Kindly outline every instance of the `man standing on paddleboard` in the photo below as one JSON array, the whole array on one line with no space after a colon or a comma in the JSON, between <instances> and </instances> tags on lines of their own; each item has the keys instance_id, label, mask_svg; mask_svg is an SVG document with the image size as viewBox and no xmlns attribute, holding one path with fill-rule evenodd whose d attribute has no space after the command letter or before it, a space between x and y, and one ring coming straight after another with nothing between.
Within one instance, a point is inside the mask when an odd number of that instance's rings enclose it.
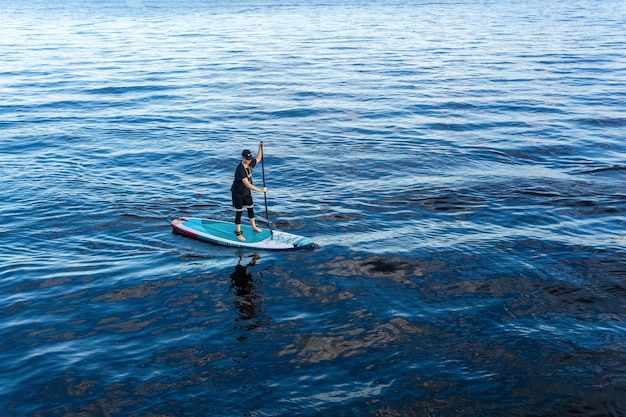
<instances>
[{"instance_id":1,"label":"man standing on paddleboard","mask_svg":"<svg viewBox=\"0 0 626 417\"><path fill-rule=\"evenodd\" d=\"M244 206L247 210L252 229L256 232L261 232L262 230L256 226L254 215L253 202L251 190L266 193L267 187L259 188L253 185L252 178L252 170L262 158L263 142L260 141L256 158L253 158L251 151L247 149L243 150L241 160L236 169L233 183L231 187L232 201L236 211L235 223L236 227L235 234L240 241L246 240L241 231L241 219Z\"/></svg>"}]
</instances>

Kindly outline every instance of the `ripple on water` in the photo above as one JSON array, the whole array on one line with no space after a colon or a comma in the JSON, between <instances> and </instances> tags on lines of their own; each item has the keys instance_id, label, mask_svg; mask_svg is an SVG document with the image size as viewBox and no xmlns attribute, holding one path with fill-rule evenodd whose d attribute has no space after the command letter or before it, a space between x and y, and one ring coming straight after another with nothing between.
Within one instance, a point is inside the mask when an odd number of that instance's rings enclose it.
<instances>
[{"instance_id":1,"label":"ripple on water","mask_svg":"<svg viewBox=\"0 0 626 417\"><path fill-rule=\"evenodd\" d=\"M0 202L2 249L0 253L0 409L11 415L123 414L232 415L612 415L626 409L623 399L624 196L623 87L623 1L557 3L550 9L508 2L495 5L371 4L207 4L199 2L108 2L86 7L75 2L10 2L3 2L8 17L0 28L3 85ZM301 253L256 253L211 245L173 234L167 220L183 215L233 219L229 187L242 148L255 149L261 139L266 143L263 168L254 168L254 183L268 182L268 212L275 228L313 237L321 248ZM264 198L255 194L257 217L264 223Z\"/></svg>"}]
</instances>

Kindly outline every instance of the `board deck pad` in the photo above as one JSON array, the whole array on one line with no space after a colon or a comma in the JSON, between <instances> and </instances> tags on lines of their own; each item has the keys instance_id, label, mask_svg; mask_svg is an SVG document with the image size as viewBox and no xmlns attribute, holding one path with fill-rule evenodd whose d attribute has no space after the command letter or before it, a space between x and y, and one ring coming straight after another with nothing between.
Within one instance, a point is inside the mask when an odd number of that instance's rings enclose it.
<instances>
[{"instance_id":1,"label":"board deck pad","mask_svg":"<svg viewBox=\"0 0 626 417\"><path fill-rule=\"evenodd\" d=\"M255 232L250 225L241 224L241 230L246 241L240 241L235 234L235 224L233 223L210 219L196 218L179 218L171 222L171 225L174 230L187 236L201 240L223 245L237 247L245 247L270 250L294 250L310 248L315 246L314 242L310 239L305 237L285 232L274 230L272 234L269 229L263 228L262 232Z\"/></svg>"}]
</instances>

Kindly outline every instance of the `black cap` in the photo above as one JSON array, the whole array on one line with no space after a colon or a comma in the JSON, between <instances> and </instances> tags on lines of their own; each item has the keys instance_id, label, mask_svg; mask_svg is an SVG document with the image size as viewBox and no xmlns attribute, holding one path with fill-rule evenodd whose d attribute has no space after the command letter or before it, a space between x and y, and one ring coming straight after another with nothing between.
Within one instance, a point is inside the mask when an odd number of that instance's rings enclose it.
<instances>
[{"instance_id":1,"label":"black cap","mask_svg":"<svg viewBox=\"0 0 626 417\"><path fill-rule=\"evenodd\" d=\"M254 159L253 158L251 151L246 149L247 150L243 150L242 154L243 155L241 156L248 160Z\"/></svg>"}]
</instances>

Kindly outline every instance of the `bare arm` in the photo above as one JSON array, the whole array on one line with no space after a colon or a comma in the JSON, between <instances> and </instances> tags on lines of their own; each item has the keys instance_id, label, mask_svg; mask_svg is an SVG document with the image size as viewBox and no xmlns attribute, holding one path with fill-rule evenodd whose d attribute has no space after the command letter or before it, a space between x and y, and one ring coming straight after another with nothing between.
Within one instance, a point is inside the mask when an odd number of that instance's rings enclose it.
<instances>
[{"instance_id":1,"label":"bare arm","mask_svg":"<svg viewBox=\"0 0 626 417\"><path fill-rule=\"evenodd\" d=\"M257 153L256 158L257 163L261 162L262 158L263 146L264 144L262 140L259 144L259 145Z\"/></svg>"},{"instance_id":2,"label":"bare arm","mask_svg":"<svg viewBox=\"0 0 626 417\"><path fill-rule=\"evenodd\" d=\"M249 178L246 178L242 179L243 184L248 188L254 191L261 192L267 192L267 188L266 187L260 188L257 187L252 184L248 179Z\"/></svg>"}]
</instances>

